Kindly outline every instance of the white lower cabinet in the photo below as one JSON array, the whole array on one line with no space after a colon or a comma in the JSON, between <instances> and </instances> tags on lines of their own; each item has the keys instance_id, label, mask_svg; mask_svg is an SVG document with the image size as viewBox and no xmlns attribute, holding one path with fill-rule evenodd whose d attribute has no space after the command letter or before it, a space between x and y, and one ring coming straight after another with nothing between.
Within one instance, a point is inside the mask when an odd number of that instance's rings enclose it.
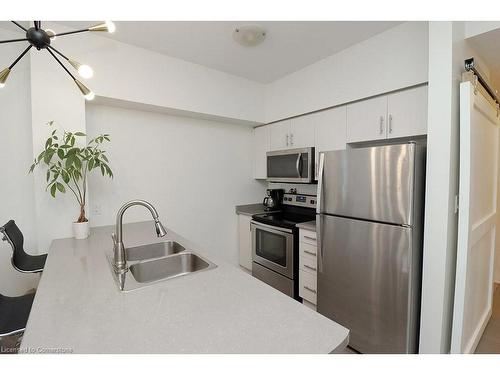
<instances>
[{"instance_id":1,"label":"white lower cabinet","mask_svg":"<svg viewBox=\"0 0 500 375\"><path fill-rule=\"evenodd\" d=\"M250 271L252 270L252 248L251 233L250 228L251 216L247 215L239 214L238 217L238 232L239 254L239 264L243 267Z\"/></svg>"},{"instance_id":2,"label":"white lower cabinet","mask_svg":"<svg viewBox=\"0 0 500 375\"><path fill-rule=\"evenodd\" d=\"M299 269L299 295L304 299L310 302L311 304L316 305L317 303L317 278L315 273L313 274Z\"/></svg>"},{"instance_id":3,"label":"white lower cabinet","mask_svg":"<svg viewBox=\"0 0 500 375\"><path fill-rule=\"evenodd\" d=\"M303 229L299 229L299 296L303 298L303 303L316 311L317 297L317 250L316 233L317 232Z\"/></svg>"}]
</instances>

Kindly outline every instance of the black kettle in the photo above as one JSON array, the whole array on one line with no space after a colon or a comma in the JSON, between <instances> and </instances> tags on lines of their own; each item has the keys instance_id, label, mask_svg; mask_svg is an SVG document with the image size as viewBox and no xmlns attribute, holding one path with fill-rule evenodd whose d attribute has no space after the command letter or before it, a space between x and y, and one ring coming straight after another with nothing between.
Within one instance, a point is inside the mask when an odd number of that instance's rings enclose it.
<instances>
[{"instance_id":1,"label":"black kettle","mask_svg":"<svg viewBox=\"0 0 500 375\"><path fill-rule=\"evenodd\" d=\"M283 196L284 190L282 189L267 189L267 196L264 198L263 203L264 206L267 211L272 210L277 210L280 208Z\"/></svg>"}]
</instances>

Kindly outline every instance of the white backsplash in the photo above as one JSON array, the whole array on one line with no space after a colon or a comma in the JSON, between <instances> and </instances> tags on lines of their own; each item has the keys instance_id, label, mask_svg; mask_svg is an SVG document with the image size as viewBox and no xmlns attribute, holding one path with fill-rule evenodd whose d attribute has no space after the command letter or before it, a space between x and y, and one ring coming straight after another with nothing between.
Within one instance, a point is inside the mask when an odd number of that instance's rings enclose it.
<instances>
[{"instance_id":1,"label":"white backsplash","mask_svg":"<svg viewBox=\"0 0 500 375\"><path fill-rule=\"evenodd\" d=\"M269 182L268 184L268 188L277 189L281 188L285 190L285 194L289 192L291 188L293 188L297 189L297 193L299 194L316 195L317 193L317 184L303 184L281 183L277 183Z\"/></svg>"}]
</instances>

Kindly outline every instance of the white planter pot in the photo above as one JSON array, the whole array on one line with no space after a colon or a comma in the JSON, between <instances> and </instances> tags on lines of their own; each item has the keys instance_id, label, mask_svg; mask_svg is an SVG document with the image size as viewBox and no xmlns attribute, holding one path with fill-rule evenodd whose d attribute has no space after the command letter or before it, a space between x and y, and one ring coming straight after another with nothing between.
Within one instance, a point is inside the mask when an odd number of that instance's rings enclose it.
<instances>
[{"instance_id":1,"label":"white planter pot","mask_svg":"<svg viewBox=\"0 0 500 375\"><path fill-rule=\"evenodd\" d=\"M73 224L73 230L74 238L77 239L85 239L89 237L90 233L90 232L89 221L81 223L75 222Z\"/></svg>"}]
</instances>

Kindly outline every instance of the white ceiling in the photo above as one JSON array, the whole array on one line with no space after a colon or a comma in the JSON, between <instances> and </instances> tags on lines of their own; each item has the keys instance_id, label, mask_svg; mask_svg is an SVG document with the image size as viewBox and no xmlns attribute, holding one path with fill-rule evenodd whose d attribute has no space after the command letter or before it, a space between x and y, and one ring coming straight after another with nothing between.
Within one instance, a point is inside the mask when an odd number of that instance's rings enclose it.
<instances>
[{"instance_id":1,"label":"white ceiling","mask_svg":"<svg viewBox=\"0 0 500 375\"><path fill-rule=\"evenodd\" d=\"M399 24L401 22L363 21L326 21L322 22L298 21L260 21L256 22L214 21L195 22L191 21L178 21L116 22L117 30L114 34L100 34L107 37L195 63L252 80L264 83L273 81L382 32ZM258 24L265 28L267 35L265 40L261 45L248 48L237 44L232 37L233 30L239 25ZM76 28L83 28L96 22L59 22L65 25ZM1 27L6 26L3 21Z\"/></svg>"}]
</instances>

